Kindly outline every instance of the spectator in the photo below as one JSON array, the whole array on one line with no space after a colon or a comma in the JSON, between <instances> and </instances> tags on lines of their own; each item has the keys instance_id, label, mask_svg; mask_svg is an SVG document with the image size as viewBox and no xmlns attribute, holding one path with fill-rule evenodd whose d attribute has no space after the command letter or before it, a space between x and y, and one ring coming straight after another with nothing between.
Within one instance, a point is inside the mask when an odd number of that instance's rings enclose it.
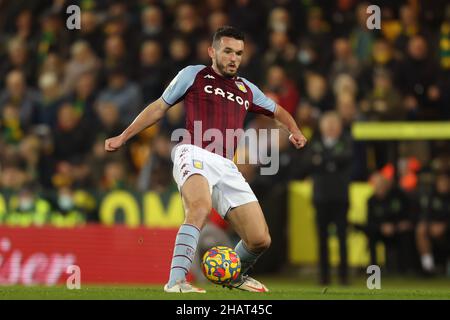
<instances>
[{"instance_id":1,"label":"spectator","mask_svg":"<svg viewBox=\"0 0 450 320\"><path fill-rule=\"evenodd\" d=\"M432 193L421 198L422 212L419 222L416 229L417 246L421 260L422 271L427 274L432 274L436 272L436 264L445 267L449 256L448 234L450 219L450 189L449 178L446 173L441 173L436 176L435 184Z\"/></svg>"},{"instance_id":2,"label":"spectator","mask_svg":"<svg viewBox=\"0 0 450 320\"><path fill-rule=\"evenodd\" d=\"M297 108L296 119L297 123L302 123L302 131L306 138L309 139L314 135L317 130L318 124L318 120L319 114L308 104L302 104Z\"/></svg>"},{"instance_id":3,"label":"spectator","mask_svg":"<svg viewBox=\"0 0 450 320\"><path fill-rule=\"evenodd\" d=\"M269 12L268 19L268 33L273 32L280 32L286 34L287 37L292 39L294 37L291 18L291 13L284 7L279 6L274 8Z\"/></svg>"},{"instance_id":4,"label":"spectator","mask_svg":"<svg viewBox=\"0 0 450 320\"><path fill-rule=\"evenodd\" d=\"M333 85L333 90L335 97L337 97L342 94L347 93L354 97L355 98L357 97L358 89L358 85L355 80L351 75L343 73L336 77L334 82Z\"/></svg>"},{"instance_id":5,"label":"spectator","mask_svg":"<svg viewBox=\"0 0 450 320\"><path fill-rule=\"evenodd\" d=\"M186 43L191 51L196 42L199 38L201 33L201 20L194 5L190 3L180 3L176 9L175 15L174 32L177 36L186 39Z\"/></svg>"},{"instance_id":6,"label":"spectator","mask_svg":"<svg viewBox=\"0 0 450 320\"><path fill-rule=\"evenodd\" d=\"M222 11L226 9L226 4L227 4L225 0L207 0L205 5L207 12L209 12Z\"/></svg>"},{"instance_id":7,"label":"spectator","mask_svg":"<svg viewBox=\"0 0 450 320\"><path fill-rule=\"evenodd\" d=\"M42 93L37 113L37 123L45 125L51 128L56 125L57 112L59 107L62 103L61 87L56 75L52 72L47 72L42 74L39 78L39 87Z\"/></svg>"},{"instance_id":8,"label":"spectator","mask_svg":"<svg viewBox=\"0 0 450 320\"><path fill-rule=\"evenodd\" d=\"M341 118L344 132L349 135L351 135L351 131L352 125L359 117L359 113L356 104L355 97L351 94L347 92L342 92L337 96L336 103L336 110Z\"/></svg>"},{"instance_id":9,"label":"spectator","mask_svg":"<svg viewBox=\"0 0 450 320\"><path fill-rule=\"evenodd\" d=\"M140 63L137 74L142 91L145 103L150 103L160 97L166 85L168 68L163 58L163 50L161 46L157 41L149 40L142 44L140 55Z\"/></svg>"},{"instance_id":10,"label":"spectator","mask_svg":"<svg viewBox=\"0 0 450 320\"><path fill-rule=\"evenodd\" d=\"M306 80L306 86L305 97L302 103L308 105L314 109L319 113L327 111L332 109L334 104L333 97L328 89L328 85L326 79L321 75L316 73L312 73L307 75Z\"/></svg>"},{"instance_id":11,"label":"spectator","mask_svg":"<svg viewBox=\"0 0 450 320\"><path fill-rule=\"evenodd\" d=\"M100 20L98 16L94 11L90 10L81 10L81 14L80 19L81 27L78 32L77 37L78 41L87 43L97 57L101 57L103 52L102 51L102 34L100 28L99 29Z\"/></svg>"},{"instance_id":12,"label":"spectator","mask_svg":"<svg viewBox=\"0 0 450 320\"><path fill-rule=\"evenodd\" d=\"M39 74L49 73L53 73L58 77L56 78L60 81L64 78L65 66L65 62L62 58L62 57L55 53L49 53L41 65L39 69Z\"/></svg>"},{"instance_id":13,"label":"spectator","mask_svg":"<svg viewBox=\"0 0 450 320\"><path fill-rule=\"evenodd\" d=\"M3 193L7 195L18 193L26 184L30 182L30 178L26 171L26 162L22 159L16 155L11 157L3 157L2 165L2 169L0 172L0 185Z\"/></svg>"},{"instance_id":14,"label":"spectator","mask_svg":"<svg viewBox=\"0 0 450 320\"><path fill-rule=\"evenodd\" d=\"M13 71L9 72L6 78L6 87L0 94L0 112L2 107L7 104L12 105L17 109L19 113L21 126L26 130L32 125L36 123L36 120L39 97L36 91L27 87L26 81L23 72L14 69Z\"/></svg>"},{"instance_id":15,"label":"spectator","mask_svg":"<svg viewBox=\"0 0 450 320\"><path fill-rule=\"evenodd\" d=\"M440 27L439 48L440 64L442 68L447 70L450 69L450 48L446 45L446 41L449 41L450 35L450 5L447 5L446 11L445 14L445 18Z\"/></svg>"},{"instance_id":16,"label":"spectator","mask_svg":"<svg viewBox=\"0 0 450 320\"><path fill-rule=\"evenodd\" d=\"M110 102L100 102L97 106L96 110L99 121L99 129L96 136L104 138L120 134L123 131L125 127L121 124L120 120L120 116L118 108L114 103Z\"/></svg>"},{"instance_id":17,"label":"spectator","mask_svg":"<svg viewBox=\"0 0 450 320\"><path fill-rule=\"evenodd\" d=\"M367 233L369 242L369 247L371 258L371 264L376 265L380 264L377 258L376 247L377 243L381 241L384 245L386 254L386 268L388 272L394 273L410 271L414 265L413 260L414 253L412 245L413 241L413 222L410 215L411 214L407 199L404 193L393 185L392 179L387 178L381 174L375 174L372 178L374 186L374 195L368 201Z\"/></svg>"},{"instance_id":18,"label":"spectator","mask_svg":"<svg viewBox=\"0 0 450 320\"><path fill-rule=\"evenodd\" d=\"M227 14L221 11L215 11L210 14L208 18L208 32L210 36L212 36L218 28L225 26L229 24L229 18Z\"/></svg>"},{"instance_id":19,"label":"spectator","mask_svg":"<svg viewBox=\"0 0 450 320\"><path fill-rule=\"evenodd\" d=\"M104 57L103 61L104 71L110 70L114 68L122 68L125 70L132 70L132 64L130 60L129 52L126 50L126 46L124 41L122 37L118 35L111 35L105 39L104 44Z\"/></svg>"},{"instance_id":20,"label":"spectator","mask_svg":"<svg viewBox=\"0 0 450 320\"><path fill-rule=\"evenodd\" d=\"M24 162L26 166L26 170L28 175L33 183L38 180L40 173L38 167L40 159L40 155L41 143L38 137L33 134L29 134L23 138L18 146L17 154Z\"/></svg>"},{"instance_id":21,"label":"spectator","mask_svg":"<svg viewBox=\"0 0 450 320\"><path fill-rule=\"evenodd\" d=\"M7 214L4 218L4 224L11 226L16 226L27 227L32 225L37 226L42 226L47 223L51 208L49 203L39 195L36 184L28 183L17 192L17 201L12 201Z\"/></svg>"},{"instance_id":22,"label":"spectator","mask_svg":"<svg viewBox=\"0 0 450 320\"><path fill-rule=\"evenodd\" d=\"M395 46L400 54L404 54L407 50L411 38L420 35L426 36L430 40L430 35L427 29L420 25L418 14L419 14L418 9L419 10L418 6L415 6L411 4L406 4L401 7L399 11L400 23L401 30L399 35L395 40Z\"/></svg>"},{"instance_id":23,"label":"spectator","mask_svg":"<svg viewBox=\"0 0 450 320\"><path fill-rule=\"evenodd\" d=\"M266 91L271 93L275 98L278 104L282 105L291 115L295 115L297 106L300 99L300 95L295 85L292 80L287 77L285 72L282 67L274 65L275 66L270 67L267 73L266 87Z\"/></svg>"},{"instance_id":24,"label":"spectator","mask_svg":"<svg viewBox=\"0 0 450 320\"><path fill-rule=\"evenodd\" d=\"M375 41L373 45L372 56L371 62L367 63L361 72L358 82L360 83L361 90L364 94L368 94L371 88L373 88L373 81L375 73L380 69L391 73L391 75L395 75L398 67L398 61L394 57L394 53L391 45L386 39L380 38Z\"/></svg>"},{"instance_id":25,"label":"spectator","mask_svg":"<svg viewBox=\"0 0 450 320\"><path fill-rule=\"evenodd\" d=\"M141 14L141 42L149 40L153 40L160 43L165 44L167 36L167 32L165 32L164 22L164 18L162 10L158 6L150 5L143 10Z\"/></svg>"},{"instance_id":26,"label":"spectator","mask_svg":"<svg viewBox=\"0 0 450 320\"><path fill-rule=\"evenodd\" d=\"M9 41L8 46L8 59L4 61L0 64L0 86L4 85L3 81L8 73L13 70L20 70L24 75L28 84L32 85L35 84L35 68L34 59L29 58L29 51L26 42L19 38L14 38Z\"/></svg>"},{"instance_id":27,"label":"spectator","mask_svg":"<svg viewBox=\"0 0 450 320\"><path fill-rule=\"evenodd\" d=\"M134 42L130 38L129 27L129 23L127 9L119 9L120 12L114 13L109 14L104 23L104 27L103 29L104 33L108 36L119 36L124 39L127 44L127 48L134 49Z\"/></svg>"},{"instance_id":28,"label":"spectator","mask_svg":"<svg viewBox=\"0 0 450 320\"><path fill-rule=\"evenodd\" d=\"M196 45L195 52L196 57L195 58L195 64L210 65L211 61L211 57L210 59L208 52L208 49L211 45L211 40L208 36L199 40ZM246 45L246 49L247 51L247 47Z\"/></svg>"},{"instance_id":29,"label":"spectator","mask_svg":"<svg viewBox=\"0 0 450 320\"><path fill-rule=\"evenodd\" d=\"M369 16L367 9L370 4L367 2L361 2L356 8L356 18L357 24L350 35L350 41L352 44L353 53L360 63L364 63L368 62L370 58L372 52L372 48L374 40L374 30L369 30L367 27L367 23Z\"/></svg>"},{"instance_id":30,"label":"spectator","mask_svg":"<svg viewBox=\"0 0 450 320\"><path fill-rule=\"evenodd\" d=\"M425 40L422 36L417 35L410 38L408 45L408 54L405 60L399 65L397 85L404 97L403 102L408 111L408 116L411 120L419 118L424 119L436 116L433 111L429 107L430 101L427 95L430 89L434 87L436 83L436 76L438 73L436 62L432 61L428 51L428 46Z\"/></svg>"},{"instance_id":31,"label":"spectator","mask_svg":"<svg viewBox=\"0 0 450 320\"><path fill-rule=\"evenodd\" d=\"M332 60L331 49L332 38L330 32L330 27L324 19L322 10L318 7L312 7L308 12L307 16L306 29L305 34L301 38L303 43L307 43L311 45L311 50L317 57L317 64L322 66L323 70L315 70L318 71L325 71ZM299 56L305 62L311 58L304 55L307 53L300 49ZM309 57L313 54L309 53Z\"/></svg>"},{"instance_id":32,"label":"spectator","mask_svg":"<svg viewBox=\"0 0 450 320\"><path fill-rule=\"evenodd\" d=\"M58 161L68 161L77 160L85 155L89 151L92 140L92 131L88 129L86 122L81 121L81 115L76 110L72 104L68 103L64 103L58 110L57 119L57 125L54 129L54 158Z\"/></svg>"},{"instance_id":33,"label":"spectator","mask_svg":"<svg viewBox=\"0 0 450 320\"><path fill-rule=\"evenodd\" d=\"M187 40L183 38L179 37L175 37L170 41L169 48L170 59L173 61L170 65L169 78L173 78L179 71L185 67L190 64L192 52Z\"/></svg>"},{"instance_id":34,"label":"spectator","mask_svg":"<svg viewBox=\"0 0 450 320\"><path fill-rule=\"evenodd\" d=\"M27 44L29 50L34 50L36 47L36 32L37 28L35 28L35 24L33 20L33 12L28 9L23 9L17 16L15 22L16 31L15 36L20 39Z\"/></svg>"},{"instance_id":35,"label":"spectator","mask_svg":"<svg viewBox=\"0 0 450 320\"><path fill-rule=\"evenodd\" d=\"M67 56L68 52L69 44L69 33L67 33L62 20L60 16L54 12L48 11L43 14L41 22L41 32L38 38L37 47L37 52L38 64L42 63L47 57L51 52L55 52L59 55L63 56Z\"/></svg>"},{"instance_id":36,"label":"spectator","mask_svg":"<svg viewBox=\"0 0 450 320\"><path fill-rule=\"evenodd\" d=\"M82 199L86 197L81 192L73 190L70 186L65 186L57 189L57 192L52 202L53 211L51 217L51 224L58 227L72 227L85 225L88 220L92 220L93 213L91 208L93 199Z\"/></svg>"},{"instance_id":37,"label":"spectator","mask_svg":"<svg viewBox=\"0 0 450 320\"><path fill-rule=\"evenodd\" d=\"M260 1L256 0L237 0L233 6L229 6L229 11L228 9L231 24L240 28L244 32L253 36L255 43L260 48L265 40L263 32L260 32L261 25L264 25L264 18L265 12L260 9Z\"/></svg>"},{"instance_id":38,"label":"spectator","mask_svg":"<svg viewBox=\"0 0 450 320\"><path fill-rule=\"evenodd\" d=\"M291 42L288 35L285 31L281 31L277 29L269 34L269 48L265 53L263 59L263 63L265 68L267 68L274 64L278 64L287 70L291 70L291 72L295 72L299 67L296 57L297 50L295 46Z\"/></svg>"},{"instance_id":39,"label":"spectator","mask_svg":"<svg viewBox=\"0 0 450 320\"><path fill-rule=\"evenodd\" d=\"M333 44L334 60L331 66L330 79L332 84L340 74L347 74L356 79L358 76L361 68L360 63L357 58L353 54L350 42L347 38L337 38Z\"/></svg>"},{"instance_id":40,"label":"spectator","mask_svg":"<svg viewBox=\"0 0 450 320\"><path fill-rule=\"evenodd\" d=\"M97 78L95 73L87 72L80 75L79 79L75 86L75 89L73 93L66 97L66 100L73 104L78 114L82 117L82 121L87 122L90 126L94 127L98 125L98 119L94 107L96 99L97 91L96 93L97 82Z\"/></svg>"},{"instance_id":41,"label":"spectator","mask_svg":"<svg viewBox=\"0 0 450 320\"><path fill-rule=\"evenodd\" d=\"M120 123L123 125L128 125L138 114L143 106L141 90L137 84L129 80L124 69L120 68L110 69L108 73L108 86L98 94L97 102L109 102L115 104L118 109L120 117Z\"/></svg>"},{"instance_id":42,"label":"spectator","mask_svg":"<svg viewBox=\"0 0 450 320\"><path fill-rule=\"evenodd\" d=\"M1 136L1 140L8 144L18 144L24 136L24 131L21 125L20 120L20 116L19 111L13 104L7 104L3 106L0 120Z\"/></svg>"},{"instance_id":43,"label":"spectator","mask_svg":"<svg viewBox=\"0 0 450 320\"><path fill-rule=\"evenodd\" d=\"M401 26L400 22L397 18L398 8L397 4L392 5L392 4L385 3L381 8L381 25L383 26L380 31L380 39L383 38L389 42L389 43L393 44L401 32Z\"/></svg>"},{"instance_id":44,"label":"spectator","mask_svg":"<svg viewBox=\"0 0 450 320\"><path fill-rule=\"evenodd\" d=\"M450 119L450 108L447 107L450 103L450 47L445 45L450 41L450 5L447 5L446 16L440 28L439 50L440 62L440 69L437 78L436 86L432 86L427 93L431 103L435 109L439 110L439 120Z\"/></svg>"},{"instance_id":45,"label":"spectator","mask_svg":"<svg viewBox=\"0 0 450 320\"><path fill-rule=\"evenodd\" d=\"M391 75L388 71L378 69L374 75L374 86L372 90L361 103L361 108L366 120L375 121L384 121L395 120L400 121L406 119L406 109L402 106L401 96L397 90L393 87Z\"/></svg>"},{"instance_id":46,"label":"spectator","mask_svg":"<svg viewBox=\"0 0 450 320\"><path fill-rule=\"evenodd\" d=\"M62 91L64 95L72 94L82 74L90 72L95 74L100 68L100 63L99 59L95 56L92 50L89 46L87 42L83 42L79 41L72 45L71 52L72 59L67 63L65 73L64 71L65 76L62 87Z\"/></svg>"},{"instance_id":47,"label":"spectator","mask_svg":"<svg viewBox=\"0 0 450 320\"><path fill-rule=\"evenodd\" d=\"M106 192L111 191L117 189L124 189L128 188L130 184L128 180L127 174L127 169L125 163L121 159L117 158L109 161L105 164L103 174L103 178L101 179L101 183L100 187L102 191Z\"/></svg>"},{"instance_id":48,"label":"spectator","mask_svg":"<svg viewBox=\"0 0 450 320\"><path fill-rule=\"evenodd\" d=\"M329 17L328 19L331 21L332 25L333 34L337 37L347 36L350 31L354 25L355 21L355 15L354 10L356 2L352 1L337 1L334 6L330 5L322 6L322 8L325 12L325 16Z\"/></svg>"}]
</instances>

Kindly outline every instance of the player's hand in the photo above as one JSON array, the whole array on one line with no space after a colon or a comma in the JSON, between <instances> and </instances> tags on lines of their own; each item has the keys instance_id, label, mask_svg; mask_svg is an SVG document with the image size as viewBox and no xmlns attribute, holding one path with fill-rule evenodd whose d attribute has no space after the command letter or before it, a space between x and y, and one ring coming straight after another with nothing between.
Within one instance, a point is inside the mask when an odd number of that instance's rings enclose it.
<instances>
[{"instance_id":1,"label":"player's hand","mask_svg":"<svg viewBox=\"0 0 450 320\"><path fill-rule=\"evenodd\" d=\"M124 139L122 135L118 135L120 136L113 137L105 140L105 151L112 152L116 151L125 143Z\"/></svg>"},{"instance_id":2,"label":"player's hand","mask_svg":"<svg viewBox=\"0 0 450 320\"><path fill-rule=\"evenodd\" d=\"M299 133L294 133L290 134L289 139L292 144L298 149L299 149L305 146L307 142L307 140L301 132L297 132Z\"/></svg>"}]
</instances>

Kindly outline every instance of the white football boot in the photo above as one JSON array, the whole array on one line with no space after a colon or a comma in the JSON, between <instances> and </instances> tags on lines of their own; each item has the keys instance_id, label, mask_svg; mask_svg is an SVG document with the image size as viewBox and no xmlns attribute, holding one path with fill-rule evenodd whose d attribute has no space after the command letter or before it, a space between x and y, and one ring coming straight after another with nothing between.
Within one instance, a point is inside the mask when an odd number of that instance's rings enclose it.
<instances>
[{"instance_id":1,"label":"white football boot","mask_svg":"<svg viewBox=\"0 0 450 320\"><path fill-rule=\"evenodd\" d=\"M269 292L269 290L265 285L258 281L252 278L247 275L243 275L240 281L226 285L223 286L232 289L238 289L243 291L254 292Z\"/></svg>"},{"instance_id":2,"label":"white football boot","mask_svg":"<svg viewBox=\"0 0 450 320\"><path fill-rule=\"evenodd\" d=\"M175 285L169 288L167 283L164 287L164 291L167 293L206 293L205 289L198 288L185 281L178 280Z\"/></svg>"}]
</instances>

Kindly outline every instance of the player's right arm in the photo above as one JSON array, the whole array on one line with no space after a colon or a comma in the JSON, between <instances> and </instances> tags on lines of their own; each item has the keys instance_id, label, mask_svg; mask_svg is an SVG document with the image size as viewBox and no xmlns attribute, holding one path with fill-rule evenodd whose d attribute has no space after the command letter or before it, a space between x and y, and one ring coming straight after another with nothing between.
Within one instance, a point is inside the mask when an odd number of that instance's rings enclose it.
<instances>
[{"instance_id":1,"label":"player's right arm","mask_svg":"<svg viewBox=\"0 0 450 320\"><path fill-rule=\"evenodd\" d=\"M137 134L143 130L155 124L164 116L166 112L171 106L165 102L163 98L159 98L159 99L148 105L123 132L119 135L115 137L110 138L105 141L105 150L110 152L115 151L121 147L124 143Z\"/></svg>"},{"instance_id":2,"label":"player's right arm","mask_svg":"<svg viewBox=\"0 0 450 320\"><path fill-rule=\"evenodd\" d=\"M135 135L158 122L165 114L168 109L179 101L182 100L186 93L192 85L198 72L206 67L202 65L197 65L195 66L189 66L181 70L171 82L159 99L149 105L142 111L122 134L105 140L105 150L110 152L115 151L120 148L123 144Z\"/></svg>"}]
</instances>

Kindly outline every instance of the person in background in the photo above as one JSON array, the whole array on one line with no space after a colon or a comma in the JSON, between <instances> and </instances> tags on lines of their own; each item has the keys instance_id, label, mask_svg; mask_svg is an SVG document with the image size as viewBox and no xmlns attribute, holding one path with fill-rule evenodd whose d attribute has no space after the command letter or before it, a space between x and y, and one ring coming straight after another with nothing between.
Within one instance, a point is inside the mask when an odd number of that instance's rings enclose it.
<instances>
[{"instance_id":1,"label":"person in background","mask_svg":"<svg viewBox=\"0 0 450 320\"><path fill-rule=\"evenodd\" d=\"M16 37L11 39L8 43L8 55L4 60L0 62L0 87L3 87L5 85L4 81L8 73L13 70L20 70L24 75L28 84L32 85L36 84L33 81L35 76L36 70L35 60L30 57L30 50L28 49L27 42L23 41L20 37Z\"/></svg>"},{"instance_id":2,"label":"person in background","mask_svg":"<svg viewBox=\"0 0 450 320\"><path fill-rule=\"evenodd\" d=\"M63 99L61 91L61 86L55 73L53 72L46 72L41 74L39 78L39 88L42 93L40 99L37 109L37 122L41 125L43 125L49 128L56 126L57 117L57 113L59 108L63 102Z\"/></svg>"},{"instance_id":3,"label":"person in background","mask_svg":"<svg viewBox=\"0 0 450 320\"><path fill-rule=\"evenodd\" d=\"M368 199L368 215L366 229L368 237L371 260L371 265L379 265L376 249L377 243L381 241L385 247L386 268L388 272L393 273L409 271L408 269L412 267L411 257L413 257L413 253L410 245L413 241L413 225L410 216L410 210L408 201L405 194L399 188L395 187L392 179L386 177L380 173L376 173L372 178L372 182L374 186L374 195Z\"/></svg>"},{"instance_id":4,"label":"person in background","mask_svg":"<svg viewBox=\"0 0 450 320\"><path fill-rule=\"evenodd\" d=\"M64 95L68 95L72 93L76 90L77 83L80 81L83 74L90 73L96 74L100 70L101 64L100 59L96 56L94 52L88 43L83 41L76 41L71 47L71 58L66 65L66 68L64 72L65 76L62 83L61 90Z\"/></svg>"},{"instance_id":5,"label":"person in background","mask_svg":"<svg viewBox=\"0 0 450 320\"><path fill-rule=\"evenodd\" d=\"M47 223L51 208L49 203L45 199L41 197L38 191L37 185L31 182L23 184L22 188L18 190L16 194L12 195L9 202L10 204L9 209L3 219L5 224L9 226L16 226L27 227L32 225L37 226L42 226Z\"/></svg>"},{"instance_id":6,"label":"person in background","mask_svg":"<svg viewBox=\"0 0 450 320\"><path fill-rule=\"evenodd\" d=\"M340 283L344 285L348 284L347 241L347 214L349 206L349 187L351 175L352 153L352 145L351 141L347 135L343 134L342 121L336 112L331 111L325 113L320 120L320 137L313 138L307 152L310 165L311 174L313 182L313 201L316 212L316 219L319 239L320 273L320 284L325 285L330 283L329 248L328 250L329 227L331 223L335 225L339 242L340 265L338 274Z\"/></svg>"},{"instance_id":7,"label":"person in background","mask_svg":"<svg viewBox=\"0 0 450 320\"><path fill-rule=\"evenodd\" d=\"M159 93L163 90L167 80L168 67L164 59L162 46L159 42L152 40L148 40L144 42L143 41L140 52L140 63L137 69L136 73L142 92L144 101L153 101L159 98Z\"/></svg>"},{"instance_id":8,"label":"person in background","mask_svg":"<svg viewBox=\"0 0 450 320\"><path fill-rule=\"evenodd\" d=\"M140 106L142 102L142 96L141 89L138 84L130 80L126 68L119 67L108 70L108 84L106 88L99 93L97 102L107 102L114 103L118 108L120 116L120 123L124 125L133 119L140 111Z\"/></svg>"},{"instance_id":9,"label":"person in background","mask_svg":"<svg viewBox=\"0 0 450 320\"><path fill-rule=\"evenodd\" d=\"M6 87L0 93L0 114L2 111L2 107L6 105L13 105L19 112L21 126L26 130L36 123L37 112L39 100L39 94L33 89L28 86L27 85L24 73L19 70L12 70L7 74L5 82L6 82Z\"/></svg>"},{"instance_id":10,"label":"person in background","mask_svg":"<svg viewBox=\"0 0 450 320\"><path fill-rule=\"evenodd\" d=\"M367 11L367 9L370 4L366 2L361 2L363 3L358 4L355 11L356 15L357 26L353 29L350 35L350 40L352 45L352 49L354 54L358 60L364 63L369 61L372 50L374 40L376 33L372 30L368 29L367 24L370 15Z\"/></svg>"},{"instance_id":11,"label":"person in background","mask_svg":"<svg viewBox=\"0 0 450 320\"><path fill-rule=\"evenodd\" d=\"M334 98L332 94L325 78L321 75L317 73L309 73L306 77L306 83L304 96L302 99L302 104L307 105L314 109L314 113L319 113L327 111L332 109L334 104Z\"/></svg>"},{"instance_id":12,"label":"person in background","mask_svg":"<svg viewBox=\"0 0 450 320\"><path fill-rule=\"evenodd\" d=\"M293 116L295 116L297 106L300 100L300 95L293 81L287 77L285 70L280 66L275 65L271 66L267 72L266 89L267 93L273 94L276 101L285 107L286 110Z\"/></svg>"},{"instance_id":13,"label":"person in background","mask_svg":"<svg viewBox=\"0 0 450 320\"><path fill-rule=\"evenodd\" d=\"M422 212L420 217L420 221L417 226L416 231L417 247L420 255L422 270L425 274L432 274L436 271L436 264L444 265L447 261L444 260L449 257L449 244L447 238L450 220L450 187L448 174L442 173L436 177L434 189L430 195L421 198ZM435 262L435 256L439 260Z\"/></svg>"},{"instance_id":14,"label":"person in background","mask_svg":"<svg viewBox=\"0 0 450 320\"><path fill-rule=\"evenodd\" d=\"M381 69L377 69L374 73L373 89L368 93L363 101L362 101L360 106L365 119L371 121L401 121L406 119L407 110L403 106L400 94L393 85L392 81L392 77L388 70Z\"/></svg>"},{"instance_id":15,"label":"person in background","mask_svg":"<svg viewBox=\"0 0 450 320\"><path fill-rule=\"evenodd\" d=\"M432 106L428 93L431 88L434 92L436 88L437 78L439 71L438 64L432 58L432 53L426 39L420 35L415 35L408 40L407 55L403 61L399 65L396 75L396 84L403 96L403 103L408 112L408 120L423 119L421 120L434 119L436 110Z\"/></svg>"}]
</instances>

